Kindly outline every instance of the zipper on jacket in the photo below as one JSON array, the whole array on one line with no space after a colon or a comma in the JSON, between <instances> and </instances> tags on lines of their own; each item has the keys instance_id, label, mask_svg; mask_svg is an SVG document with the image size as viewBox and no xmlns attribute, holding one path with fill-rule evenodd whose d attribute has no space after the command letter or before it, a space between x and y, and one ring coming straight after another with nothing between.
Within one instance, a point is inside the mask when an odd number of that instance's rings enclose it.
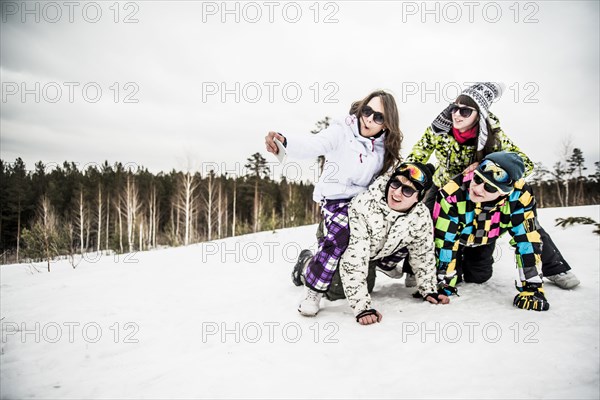
<instances>
[{"instance_id":1,"label":"zipper on jacket","mask_svg":"<svg viewBox=\"0 0 600 400\"><path fill-rule=\"evenodd\" d=\"M372 147L371 151L374 152L375 150L375 146L374 141L375 143L375 138L369 138L369 139L371 142ZM363 163L362 157L362 153L359 153L359 158L361 163Z\"/></svg>"}]
</instances>

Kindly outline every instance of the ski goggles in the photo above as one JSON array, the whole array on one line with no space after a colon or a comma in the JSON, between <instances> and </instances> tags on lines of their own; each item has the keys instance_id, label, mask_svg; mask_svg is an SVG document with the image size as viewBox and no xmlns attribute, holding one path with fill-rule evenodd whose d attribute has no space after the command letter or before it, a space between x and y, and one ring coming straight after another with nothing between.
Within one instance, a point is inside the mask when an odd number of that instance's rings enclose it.
<instances>
[{"instance_id":1,"label":"ski goggles","mask_svg":"<svg viewBox=\"0 0 600 400\"><path fill-rule=\"evenodd\" d=\"M407 198L412 196L419 191L409 186L402 184L399 180L395 179L390 183L390 187L394 190L401 188L401 193Z\"/></svg>"},{"instance_id":2,"label":"ski goggles","mask_svg":"<svg viewBox=\"0 0 600 400\"><path fill-rule=\"evenodd\" d=\"M369 116L373 115L373 120L376 124L381 125L384 123L384 115L383 113L374 111L370 106L366 105L361 109L361 115L368 118Z\"/></svg>"},{"instance_id":3,"label":"ski goggles","mask_svg":"<svg viewBox=\"0 0 600 400\"><path fill-rule=\"evenodd\" d=\"M399 173L404 175L412 181L420 184L424 187L427 181L427 177L420 168L413 164L409 163L403 163L396 169L396 173ZM405 173L408 172L408 174Z\"/></svg>"},{"instance_id":4,"label":"ski goggles","mask_svg":"<svg viewBox=\"0 0 600 400\"><path fill-rule=\"evenodd\" d=\"M495 182L502 184L508 185L513 184L509 174L502 168L494 162L490 160L484 160L477 168L483 173L489 175L493 178Z\"/></svg>"},{"instance_id":5,"label":"ski goggles","mask_svg":"<svg viewBox=\"0 0 600 400\"><path fill-rule=\"evenodd\" d=\"M473 112L477 110L474 109L469 107L461 107L455 104L450 104L449 108L448 109L450 113L450 115L452 115L457 111L459 111L460 116L464 118L466 118L470 117Z\"/></svg>"}]
</instances>

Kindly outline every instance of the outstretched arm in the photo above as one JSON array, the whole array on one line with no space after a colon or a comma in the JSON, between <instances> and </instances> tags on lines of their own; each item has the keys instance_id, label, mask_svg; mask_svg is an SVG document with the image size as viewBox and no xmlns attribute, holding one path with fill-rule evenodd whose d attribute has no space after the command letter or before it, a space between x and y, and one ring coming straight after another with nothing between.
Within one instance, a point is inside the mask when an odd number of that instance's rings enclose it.
<instances>
[{"instance_id":1,"label":"outstretched arm","mask_svg":"<svg viewBox=\"0 0 600 400\"><path fill-rule=\"evenodd\" d=\"M305 159L315 158L319 156L324 155L332 151L338 147L343 139L344 135L343 128L339 123L334 123L317 134L308 134L300 135L294 134L284 135L278 132L269 132L265 138L265 143L267 151L274 154L278 154L278 148L273 139L279 140L286 148L287 154L291 157Z\"/></svg>"}]
</instances>

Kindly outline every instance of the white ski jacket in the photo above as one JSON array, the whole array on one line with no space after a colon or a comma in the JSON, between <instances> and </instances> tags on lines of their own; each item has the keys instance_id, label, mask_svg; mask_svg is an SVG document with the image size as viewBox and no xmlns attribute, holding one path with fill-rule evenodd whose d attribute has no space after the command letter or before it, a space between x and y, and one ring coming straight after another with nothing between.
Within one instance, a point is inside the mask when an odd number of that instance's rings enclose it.
<instances>
[{"instance_id":1,"label":"white ski jacket","mask_svg":"<svg viewBox=\"0 0 600 400\"><path fill-rule=\"evenodd\" d=\"M286 152L290 157L305 159L316 158L321 155L325 155L325 162L322 174L315 186L313 198L316 203L324 200L349 199L366 190L383 167L384 155L384 142L385 134L377 138L367 138L360 135L358 125L358 118L354 115L349 115L344 118L334 120L329 127L315 135L284 135L287 141Z\"/></svg>"},{"instance_id":2,"label":"white ski jacket","mask_svg":"<svg viewBox=\"0 0 600 400\"><path fill-rule=\"evenodd\" d=\"M436 269L432 218L428 209L421 201L406 213L394 211L387 204L385 197L385 188L390 175L386 174L377 179L366 192L360 194L353 199L349 207L350 242L340 261L340 276L345 294L355 315L371 308L371 298L367 289L367 278L369 261L378 260L396 253L403 248L408 249L408 257L417 281L418 290L423 297L430 293L436 293Z\"/></svg>"}]
</instances>

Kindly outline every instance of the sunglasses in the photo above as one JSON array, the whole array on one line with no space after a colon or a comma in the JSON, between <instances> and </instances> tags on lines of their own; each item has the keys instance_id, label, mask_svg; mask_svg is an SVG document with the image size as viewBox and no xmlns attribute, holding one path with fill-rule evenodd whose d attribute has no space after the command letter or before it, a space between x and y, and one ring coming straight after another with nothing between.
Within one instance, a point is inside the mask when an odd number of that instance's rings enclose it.
<instances>
[{"instance_id":1,"label":"sunglasses","mask_svg":"<svg viewBox=\"0 0 600 400\"><path fill-rule=\"evenodd\" d=\"M381 125L384 123L384 114L380 112L375 112L370 106L366 105L361 109L361 115L365 117L369 117L369 116L373 115L373 120L376 124Z\"/></svg>"},{"instance_id":2,"label":"sunglasses","mask_svg":"<svg viewBox=\"0 0 600 400\"><path fill-rule=\"evenodd\" d=\"M403 184L399 181L398 180L394 180L390 183L390 187L394 190L401 188L401 192L406 198L413 196L418 191L411 187Z\"/></svg>"},{"instance_id":3,"label":"sunglasses","mask_svg":"<svg viewBox=\"0 0 600 400\"><path fill-rule=\"evenodd\" d=\"M454 104L450 104L449 108L448 109L451 115L458 111L461 117L466 118L470 117L473 112L477 110L467 107L459 107L458 105Z\"/></svg>"},{"instance_id":4,"label":"sunglasses","mask_svg":"<svg viewBox=\"0 0 600 400\"><path fill-rule=\"evenodd\" d=\"M407 163L403 163L398 167L396 171L402 173L400 172L408 171L411 180L416 181L424 185L427 180L426 175L422 171L422 170L413 164Z\"/></svg>"},{"instance_id":5,"label":"sunglasses","mask_svg":"<svg viewBox=\"0 0 600 400\"><path fill-rule=\"evenodd\" d=\"M475 172L473 179L473 180L477 185L484 184L484 190L489 193L495 193L499 191L499 188L485 181L481 176L476 173Z\"/></svg>"}]
</instances>

